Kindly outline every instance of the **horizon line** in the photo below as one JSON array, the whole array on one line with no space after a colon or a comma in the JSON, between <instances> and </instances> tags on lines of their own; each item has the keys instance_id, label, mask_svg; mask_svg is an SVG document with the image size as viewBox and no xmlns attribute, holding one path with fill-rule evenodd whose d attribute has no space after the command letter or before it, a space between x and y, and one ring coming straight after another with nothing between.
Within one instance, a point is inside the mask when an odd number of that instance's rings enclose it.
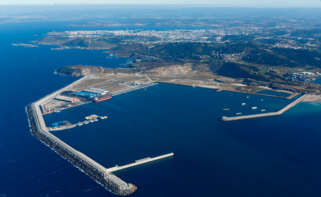
<instances>
[{"instance_id":1,"label":"horizon line","mask_svg":"<svg viewBox=\"0 0 321 197\"><path fill-rule=\"evenodd\" d=\"M201 7L222 8L274 8L287 8L308 9L306 8L314 9L321 8L321 4L318 6L300 6L296 5L290 6L268 6L246 5L242 5L224 4L220 4L198 3L183 3L185 4L179 3L111 3L113 2L107 3L94 3L91 2L87 3L0 3L0 6L83 6L92 6L102 5L129 6L176 6L187 7L196 6Z\"/></svg>"}]
</instances>

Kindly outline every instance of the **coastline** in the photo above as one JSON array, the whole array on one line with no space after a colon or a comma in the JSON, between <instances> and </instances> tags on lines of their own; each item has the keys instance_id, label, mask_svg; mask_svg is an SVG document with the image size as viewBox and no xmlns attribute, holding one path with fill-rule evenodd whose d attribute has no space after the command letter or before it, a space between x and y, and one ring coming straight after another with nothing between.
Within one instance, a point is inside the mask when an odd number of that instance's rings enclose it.
<instances>
[{"instance_id":1,"label":"coastline","mask_svg":"<svg viewBox=\"0 0 321 197\"><path fill-rule=\"evenodd\" d=\"M321 103L321 95L317 95L307 94L303 101L303 102L314 103Z\"/></svg>"}]
</instances>

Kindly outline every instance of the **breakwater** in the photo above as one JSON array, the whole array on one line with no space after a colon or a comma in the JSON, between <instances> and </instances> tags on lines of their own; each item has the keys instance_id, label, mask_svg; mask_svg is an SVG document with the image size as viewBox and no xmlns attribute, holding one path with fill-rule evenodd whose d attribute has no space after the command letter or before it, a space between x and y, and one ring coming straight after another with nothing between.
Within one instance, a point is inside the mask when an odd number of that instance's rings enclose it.
<instances>
[{"instance_id":1,"label":"breakwater","mask_svg":"<svg viewBox=\"0 0 321 197\"><path fill-rule=\"evenodd\" d=\"M49 147L59 155L68 161L99 184L109 191L117 195L125 196L131 194L136 191L137 187L131 183L127 183L111 173L108 173L105 167L102 166L84 154L76 150L59 139L50 133L41 129L40 123L35 108L36 108L35 104L31 104L26 107L26 111L28 119L30 130L32 134L44 144Z\"/></svg>"},{"instance_id":2,"label":"breakwater","mask_svg":"<svg viewBox=\"0 0 321 197\"><path fill-rule=\"evenodd\" d=\"M86 155L70 146L55 136L51 133L52 129L47 127L44 119L42 110L41 109L44 103L45 103L49 100L53 99L64 91L69 90L73 88L81 83L94 77L89 75L82 78L65 87L54 92L27 106L26 108L26 112L28 119L30 130L33 136L34 136L44 144L50 148L59 155L68 161L82 172L89 176L92 179L107 190L114 194L122 196L126 196L131 194L135 192L137 188L134 184L128 183L119 178L106 168L92 159ZM140 89L149 87L157 84L158 83L146 83L134 87L130 87L113 93L114 96L126 93L132 91ZM142 162L146 164L146 161ZM142 164L140 162L136 164ZM132 165L128 166L131 167Z\"/></svg>"},{"instance_id":3,"label":"breakwater","mask_svg":"<svg viewBox=\"0 0 321 197\"><path fill-rule=\"evenodd\" d=\"M224 121L232 121L241 120L250 119L266 117L276 116L281 115L290 109L294 107L305 99L306 95L303 95L280 110L276 112L263 113L259 114L248 115L238 116L231 116L233 117L223 116L222 119Z\"/></svg>"},{"instance_id":4,"label":"breakwater","mask_svg":"<svg viewBox=\"0 0 321 197\"><path fill-rule=\"evenodd\" d=\"M37 101L31 104L26 107L26 112L31 133L39 140L63 158L69 162L91 178L96 182L107 190L117 195L125 196L131 194L137 190L136 186L130 183L127 183L108 171L106 168L90 158L86 155L80 152L67 144L49 132L49 128L47 127L42 114L40 107L46 100L54 98L58 94L65 90L74 86L79 83L88 78L89 77L84 77L65 87L53 93L48 95Z\"/></svg>"}]
</instances>

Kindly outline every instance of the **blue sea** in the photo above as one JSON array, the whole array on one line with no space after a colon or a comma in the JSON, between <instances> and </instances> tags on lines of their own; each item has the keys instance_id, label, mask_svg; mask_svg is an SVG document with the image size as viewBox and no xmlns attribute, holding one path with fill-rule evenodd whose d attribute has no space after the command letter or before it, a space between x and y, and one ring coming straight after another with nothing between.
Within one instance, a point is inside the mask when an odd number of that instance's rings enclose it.
<instances>
[{"instance_id":1,"label":"blue sea","mask_svg":"<svg viewBox=\"0 0 321 197\"><path fill-rule=\"evenodd\" d=\"M299 105L282 116L226 123L219 120L222 115L232 115L239 112L246 114L254 113L251 107L256 106L260 109L277 110L290 101L275 98L228 92L218 92L214 90L165 84L160 84L156 86L118 96L106 102L87 105L46 116L47 123L62 120L78 121L91 114L108 115L108 119L74 129L54 133L54 134L107 167L128 163L149 156L155 156L171 152L176 153L173 158L134 168L117 173L121 178L138 186L139 190L133 196L142 197L173 196L264 197L300 197L304 196L317 197L321 196L321 131L320 127L321 105L305 103ZM0 63L1 67L0 78L1 89L0 138L1 169L0 174L0 196L17 197L63 197L67 196L90 197L102 197L113 196L30 135L24 110L25 106L47 94L72 82L75 78L53 75L54 70L64 65L77 64L98 65L112 67L123 65L126 60L109 58L101 51L53 51L48 47L31 48L13 47L12 43L25 42L37 39L48 32L72 29L64 23L46 22L47 23L0 24ZM244 101L247 105L241 106Z\"/></svg>"}]
</instances>

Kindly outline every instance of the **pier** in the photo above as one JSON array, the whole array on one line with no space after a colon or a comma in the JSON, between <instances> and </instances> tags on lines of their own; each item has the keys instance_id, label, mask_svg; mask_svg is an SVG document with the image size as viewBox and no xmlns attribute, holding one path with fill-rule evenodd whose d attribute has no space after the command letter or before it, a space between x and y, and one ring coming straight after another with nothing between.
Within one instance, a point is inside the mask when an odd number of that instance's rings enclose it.
<instances>
[{"instance_id":1,"label":"pier","mask_svg":"<svg viewBox=\"0 0 321 197\"><path fill-rule=\"evenodd\" d=\"M93 114L93 115L85 117L85 120L83 121L78 122L74 124L65 125L56 127L48 127L49 131L60 131L65 130L72 129L76 127L80 127L86 125L97 122L100 120L103 120L108 118L108 116L100 116Z\"/></svg>"},{"instance_id":2,"label":"pier","mask_svg":"<svg viewBox=\"0 0 321 197\"><path fill-rule=\"evenodd\" d=\"M238 116L231 116L233 117L223 116L222 119L224 121L232 121L241 120L250 119L266 117L277 116L281 115L290 109L294 107L305 99L306 95L304 95L300 97L280 110L276 112L263 113L259 114L248 115Z\"/></svg>"},{"instance_id":3,"label":"pier","mask_svg":"<svg viewBox=\"0 0 321 197\"><path fill-rule=\"evenodd\" d=\"M149 157L138 160L135 161L135 162L121 166L117 166L117 165L111 168L108 168L107 171L108 172L110 173L127 169L133 167L149 163L160 160L172 157L174 156L174 153L171 153L163 155L156 157L152 157L154 158Z\"/></svg>"}]
</instances>

